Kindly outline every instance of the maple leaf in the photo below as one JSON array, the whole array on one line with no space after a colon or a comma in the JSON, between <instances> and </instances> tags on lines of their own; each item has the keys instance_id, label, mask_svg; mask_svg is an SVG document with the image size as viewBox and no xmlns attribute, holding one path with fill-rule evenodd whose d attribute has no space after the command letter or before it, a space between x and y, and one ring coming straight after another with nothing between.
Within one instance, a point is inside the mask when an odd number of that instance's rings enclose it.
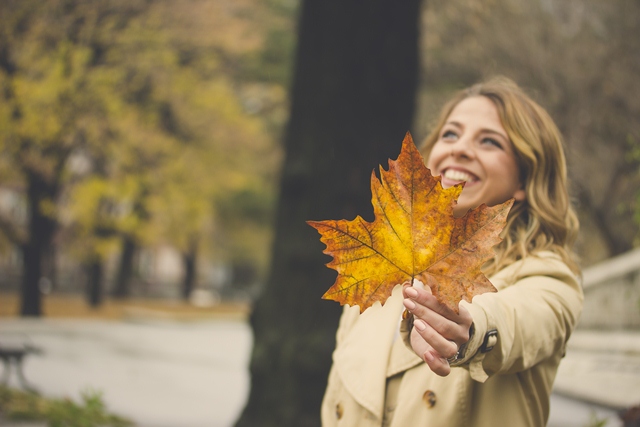
<instances>
[{"instance_id":1,"label":"maple leaf","mask_svg":"<svg viewBox=\"0 0 640 427\"><path fill-rule=\"evenodd\" d=\"M461 218L454 218L453 208L463 188L462 184L443 189L440 177L432 177L408 132L404 139L400 155L396 161L389 160L389 171L380 168L380 181L372 171L371 182L372 198L375 220L370 223L358 216L353 220L306 221L318 230L326 247L324 253L334 257L327 265L338 272L337 280L322 297L345 304L358 305L361 312L378 301L384 304L396 285L417 279L429 286L439 302L456 312L461 298L469 302L475 295L496 290L481 270L482 265L494 256L493 247L501 241L500 235L514 199L493 207L483 205L471 210Z\"/></svg>"}]
</instances>

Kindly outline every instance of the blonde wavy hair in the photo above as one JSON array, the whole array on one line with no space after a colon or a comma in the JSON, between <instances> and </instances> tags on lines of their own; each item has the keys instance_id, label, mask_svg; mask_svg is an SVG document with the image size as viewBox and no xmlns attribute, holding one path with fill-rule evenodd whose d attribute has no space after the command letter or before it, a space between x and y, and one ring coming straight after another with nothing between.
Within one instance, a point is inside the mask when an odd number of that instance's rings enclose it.
<instances>
[{"instance_id":1,"label":"blonde wavy hair","mask_svg":"<svg viewBox=\"0 0 640 427\"><path fill-rule=\"evenodd\" d=\"M496 257L484 266L483 271L489 276L528 254L534 255L541 251L551 251L559 255L566 264L578 275L579 269L572 247L579 229L579 223L568 194L567 170L562 137L556 125L546 111L535 102L510 79L499 77L474 85L457 93L442 109L436 125L421 146L421 152L427 159L447 119L457 104L468 97L485 96L496 106L499 116L512 144L520 173L520 180L526 192L526 200L516 201L509 214L506 226L502 234L503 240L496 248Z\"/></svg>"}]
</instances>

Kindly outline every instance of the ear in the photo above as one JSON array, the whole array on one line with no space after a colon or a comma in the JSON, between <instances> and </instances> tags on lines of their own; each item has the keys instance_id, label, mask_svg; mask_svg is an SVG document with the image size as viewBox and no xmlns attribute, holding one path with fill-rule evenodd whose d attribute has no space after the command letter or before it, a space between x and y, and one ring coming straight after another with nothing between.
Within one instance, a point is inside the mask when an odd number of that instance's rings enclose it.
<instances>
[{"instance_id":1,"label":"ear","mask_svg":"<svg viewBox=\"0 0 640 427\"><path fill-rule=\"evenodd\" d=\"M526 192L522 187L515 192L513 196L516 201L522 201L526 199Z\"/></svg>"}]
</instances>

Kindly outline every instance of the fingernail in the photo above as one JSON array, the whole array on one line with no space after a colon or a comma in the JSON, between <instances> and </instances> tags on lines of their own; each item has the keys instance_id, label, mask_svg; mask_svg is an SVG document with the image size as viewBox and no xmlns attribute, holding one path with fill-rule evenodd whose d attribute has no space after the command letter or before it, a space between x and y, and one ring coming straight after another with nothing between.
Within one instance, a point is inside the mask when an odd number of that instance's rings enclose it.
<instances>
[{"instance_id":1,"label":"fingernail","mask_svg":"<svg viewBox=\"0 0 640 427\"><path fill-rule=\"evenodd\" d=\"M427 360L429 362L433 362L435 359L431 352L427 351L428 352L425 352L424 356Z\"/></svg>"},{"instance_id":2,"label":"fingernail","mask_svg":"<svg viewBox=\"0 0 640 427\"><path fill-rule=\"evenodd\" d=\"M416 305L412 300L408 299L404 299L403 302L404 306L409 310L411 310L415 309Z\"/></svg>"},{"instance_id":3,"label":"fingernail","mask_svg":"<svg viewBox=\"0 0 640 427\"><path fill-rule=\"evenodd\" d=\"M407 287L405 290L405 292L409 297L414 298L418 296L418 292L412 287Z\"/></svg>"},{"instance_id":4,"label":"fingernail","mask_svg":"<svg viewBox=\"0 0 640 427\"><path fill-rule=\"evenodd\" d=\"M414 327L420 331L422 331L426 328L426 324L421 319L418 319L414 320Z\"/></svg>"}]
</instances>

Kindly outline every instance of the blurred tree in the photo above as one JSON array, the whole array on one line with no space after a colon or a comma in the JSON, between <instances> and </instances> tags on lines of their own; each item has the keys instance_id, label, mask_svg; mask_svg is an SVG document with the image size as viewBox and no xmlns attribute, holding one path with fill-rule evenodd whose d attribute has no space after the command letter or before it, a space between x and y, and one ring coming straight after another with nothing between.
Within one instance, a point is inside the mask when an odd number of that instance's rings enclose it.
<instances>
[{"instance_id":1,"label":"blurred tree","mask_svg":"<svg viewBox=\"0 0 640 427\"><path fill-rule=\"evenodd\" d=\"M33 1L8 1L1 4L0 15L2 19L0 45L0 79L2 102L0 117L0 149L7 172L24 191L28 209L26 227L2 220L4 231L22 249L23 261L21 315L41 315L41 295L39 287L43 280L52 280L51 269L44 271L45 266L55 264L50 258L53 251L53 240L58 228L57 203L67 176L67 161L75 149L102 143L106 140L107 128L99 119L103 104L99 96L101 82L88 72L99 64L106 30L117 26L138 10L136 2L121 3L115 2L95 8L92 2L75 2L59 0L44 3ZM112 8L118 6L128 12L115 16Z\"/></svg>"},{"instance_id":2,"label":"blurred tree","mask_svg":"<svg viewBox=\"0 0 640 427\"><path fill-rule=\"evenodd\" d=\"M276 232L269 278L252 312L251 323L255 338L251 361L251 389L248 402L236 426L318 426L320 405L330 364L341 306L319 299L336 276L322 264L326 262L317 233L304 222L310 219L348 218L371 211L370 172L391 157L397 157L405 132L409 130L414 109L418 67L418 34L419 0L396 2L381 0L367 2L366 7L356 1L308 0L302 3L299 21L297 53L292 91L291 115L284 140L286 153L276 217Z\"/></svg>"},{"instance_id":3,"label":"blurred tree","mask_svg":"<svg viewBox=\"0 0 640 427\"><path fill-rule=\"evenodd\" d=\"M506 75L528 89L555 119L566 138L570 173L582 223L582 230L578 248L586 264L621 253L631 248L638 235L638 226L632 220L633 205L640 178L635 167L628 161L630 144L637 143L640 133L640 103L637 97L629 96L640 71L640 39L636 23L640 16L640 4L633 0L615 0L605 3L595 0L558 2L543 0L493 0L481 3L468 0L432 0L425 9L423 19L426 24L424 33L423 80L418 128L423 136L442 102L455 90L496 74Z\"/></svg>"},{"instance_id":4,"label":"blurred tree","mask_svg":"<svg viewBox=\"0 0 640 427\"><path fill-rule=\"evenodd\" d=\"M50 255L54 240L83 263L88 282L87 294L92 304L98 304L104 291L105 260L120 254L114 294L127 297L136 272L135 255L139 248L167 244L183 252L184 268L183 294L186 298L197 281L197 257L213 256L232 263L214 236L222 228L233 243L246 237L243 224L233 220L227 228L217 211L231 193L244 193L263 201L263 193L272 195L280 152L264 129L264 120L255 113L262 108L283 104L282 83L257 85L233 67L261 48L265 30L251 31L263 16L246 16L256 2L205 2L189 0L189 4L160 0L93 2L85 0L57 0L50 2L8 2L1 4L0 75L3 101L0 105L1 142L0 171L6 183L28 195L30 230L3 217L0 223L6 235L24 247L23 314L41 314L39 285L46 253ZM267 217L254 230L252 246L241 255L259 270L266 264L270 207L263 211ZM240 210L227 206L228 218ZM213 22L225 31L209 31Z\"/></svg>"},{"instance_id":5,"label":"blurred tree","mask_svg":"<svg viewBox=\"0 0 640 427\"><path fill-rule=\"evenodd\" d=\"M68 232L75 235L77 239L71 247L71 254L81 261L87 280L85 291L88 303L93 307L97 307L103 302L105 290L105 277L104 264L109 255L115 252L118 246L116 217L114 213L116 196L109 194L109 185L104 176L96 175L86 179L76 185L67 207L73 220Z\"/></svg>"},{"instance_id":6,"label":"blurred tree","mask_svg":"<svg viewBox=\"0 0 640 427\"><path fill-rule=\"evenodd\" d=\"M267 221L263 221L258 229L219 214L219 206L231 194L248 191L259 183L262 191L272 195L280 151L265 131L262 118L244 104L242 95L246 80L228 64L261 47L254 34L246 32L248 23L234 15L244 16L238 12L251 10L252 2L230 5L232 27L225 18L229 12L218 3L208 4L192 0L191 7L168 1L158 2L128 35L123 35L123 58L135 54L137 59L128 74L138 74L148 87L141 104L160 126L164 135L170 140L165 161L142 169L151 172L149 191L145 205L150 215L149 227L143 240L148 244L170 244L182 254L184 275L181 295L187 299L196 283L198 259L205 255L231 264L238 255L227 249L240 241L251 249L243 253L258 270L264 270L266 247L270 237L270 209L265 213ZM226 40L230 34L210 31L212 23L224 27L237 38ZM230 207L234 217L241 216L242 207ZM231 244L215 238L223 231ZM241 233L247 228L255 232L250 235ZM251 34L245 46L245 34Z\"/></svg>"}]
</instances>

